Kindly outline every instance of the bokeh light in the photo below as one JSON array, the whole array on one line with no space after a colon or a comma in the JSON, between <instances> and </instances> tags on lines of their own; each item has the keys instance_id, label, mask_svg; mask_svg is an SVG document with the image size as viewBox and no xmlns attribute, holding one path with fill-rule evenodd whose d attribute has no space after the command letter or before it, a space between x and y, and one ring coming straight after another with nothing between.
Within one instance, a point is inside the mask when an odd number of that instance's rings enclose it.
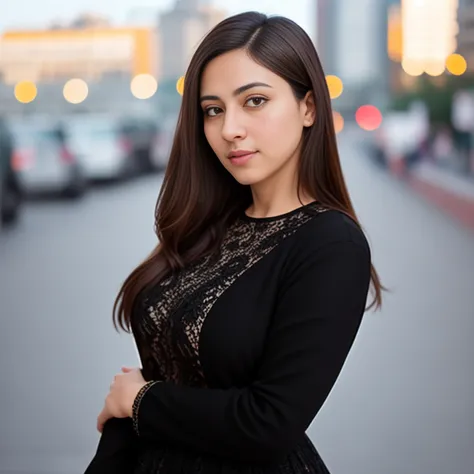
<instances>
[{"instance_id":1,"label":"bokeh light","mask_svg":"<svg viewBox=\"0 0 474 474\"><path fill-rule=\"evenodd\" d=\"M392 5L389 7L388 18L387 47L388 56L392 60L400 63L403 57L403 33L401 9L401 5Z\"/></svg>"},{"instance_id":2,"label":"bokeh light","mask_svg":"<svg viewBox=\"0 0 474 474\"><path fill-rule=\"evenodd\" d=\"M184 76L181 76L178 80L176 86L177 92L182 96L184 92Z\"/></svg>"},{"instance_id":3,"label":"bokeh light","mask_svg":"<svg viewBox=\"0 0 474 474\"><path fill-rule=\"evenodd\" d=\"M63 94L66 101L72 104L78 104L83 102L87 98L88 94L88 86L86 82L81 79L75 78L67 81L63 89Z\"/></svg>"},{"instance_id":4,"label":"bokeh light","mask_svg":"<svg viewBox=\"0 0 474 474\"><path fill-rule=\"evenodd\" d=\"M466 59L462 55L458 54L452 54L447 58L446 63L446 67L451 74L456 75L461 75L465 73L467 69L467 64Z\"/></svg>"},{"instance_id":5,"label":"bokeh light","mask_svg":"<svg viewBox=\"0 0 474 474\"><path fill-rule=\"evenodd\" d=\"M403 68L407 74L417 76L426 73L431 76L436 77L441 76L445 70L446 58L455 51L457 43L457 37L459 30L459 25L457 21L459 0L403 0L401 4L403 40Z\"/></svg>"},{"instance_id":6,"label":"bokeh light","mask_svg":"<svg viewBox=\"0 0 474 474\"><path fill-rule=\"evenodd\" d=\"M30 103L36 98L37 94L37 90L36 86L33 82L27 81L23 81L16 84L14 91L15 98L21 103Z\"/></svg>"},{"instance_id":7,"label":"bokeh light","mask_svg":"<svg viewBox=\"0 0 474 474\"><path fill-rule=\"evenodd\" d=\"M360 107L357 111L355 116L357 124L364 130L369 131L375 130L380 127L383 119L381 113L377 107L370 105L365 105Z\"/></svg>"},{"instance_id":8,"label":"bokeh light","mask_svg":"<svg viewBox=\"0 0 474 474\"><path fill-rule=\"evenodd\" d=\"M343 92L343 83L341 79L337 76L333 75L330 75L326 76L327 87L328 87L331 99L334 99L339 97Z\"/></svg>"},{"instance_id":9,"label":"bokeh light","mask_svg":"<svg viewBox=\"0 0 474 474\"><path fill-rule=\"evenodd\" d=\"M414 60L407 59L403 59L405 60L402 60L402 68L405 72L407 74L411 76L420 76L423 74L424 70L424 66L422 62Z\"/></svg>"},{"instance_id":10,"label":"bokeh light","mask_svg":"<svg viewBox=\"0 0 474 474\"><path fill-rule=\"evenodd\" d=\"M445 71L445 66L442 62L434 61L432 62L426 62L424 69L427 74L431 76L436 77L442 75Z\"/></svg>"},{"instance_id":11,"label":"bokeh light","mask_svg":"<svg viewBox=\"0 0 474 474\"><path fill-rule=\"evenodd\" d=\"M139 74L132 79L131 84L131 91L134 96L139 99L148 99L152 97L157 92L158 86L157 80L153 76L149 74Z\"/></svg>"},{"instance_id":12,"label":"bokeh light","mask_svg":"<svg viewBox=\"0 0 474 474\"><path fill-rule=\"evenodd\" d=\"M342 116L339 112L333 111L333 118L334 126L336 134L340 133L343 130L344 126L344 120Z\"/></svg>"}]
</instances>

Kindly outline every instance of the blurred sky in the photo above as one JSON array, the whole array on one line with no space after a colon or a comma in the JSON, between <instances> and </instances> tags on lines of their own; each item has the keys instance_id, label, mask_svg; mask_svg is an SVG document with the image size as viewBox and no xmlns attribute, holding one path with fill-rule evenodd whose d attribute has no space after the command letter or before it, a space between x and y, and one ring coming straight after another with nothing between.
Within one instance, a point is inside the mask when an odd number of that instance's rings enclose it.
<instances>
[{"instance_id":1,"label":"blurred sky","mask_svg":"<svg viewBox=\"0 0 474 474\"><path fill-rule=\"evenodd\" d=\"M91 12L103 14L118 23L123 23L131 13L135 12L134 16L142 16L147 14L147 8L152 13L154 9L167 9L173 4L174 0L74 0L69 2L62 0L6 0L7 5L3 6L0 17L0 32L8 28L19 27L31 27L40 28L46 26L53 20L68 20L84 12ZM314 40L315 29L315 0L288 0L284 1L268 0L213 0L211 3L219 7L223 7L231 14L248 10L256 10L271 14L280 14L291 18L303 27Z\"/></svg>"}]
</instances>

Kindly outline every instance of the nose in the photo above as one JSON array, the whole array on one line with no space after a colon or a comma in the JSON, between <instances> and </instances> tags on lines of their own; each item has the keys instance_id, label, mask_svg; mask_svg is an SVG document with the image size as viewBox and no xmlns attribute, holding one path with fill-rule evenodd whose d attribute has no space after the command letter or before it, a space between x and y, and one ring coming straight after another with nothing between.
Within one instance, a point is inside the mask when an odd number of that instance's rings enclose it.
<instances>
[{"instance_id":1,"label":"nose","mask_svg":"<svg viewBox=\"0 0 474 474\"><path fill-rule=\"evenodd\" d=\"M225 140L231 142L237 139L242 139L246 137L246 128L243 122L243 117L241 117L238 111L233 111L228 109L225 113L224 119L222 127L222 135Z\"/></svg>"}]
</instances>

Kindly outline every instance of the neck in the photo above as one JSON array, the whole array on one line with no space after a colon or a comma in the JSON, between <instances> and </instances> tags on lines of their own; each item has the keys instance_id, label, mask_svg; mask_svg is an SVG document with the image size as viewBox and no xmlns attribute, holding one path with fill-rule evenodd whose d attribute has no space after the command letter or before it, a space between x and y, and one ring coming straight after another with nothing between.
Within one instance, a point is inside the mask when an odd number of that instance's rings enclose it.
<instances>
[{"instance_id":1,"label":"neck","mask_svg":"<svg viewBox=\"0 0 474 474\"><path fill-rule=\"evenodd\" d=\"M298 164L300 152L299 147L292 158L277 172L263 181L251 185L253 203L247 211L247 215L251 217L261 218L277 216L291 211L316 200L314 196L312 196L300 189L299 198L298 195Z\"/></svg>"},{"instance_id":2,"label":"neck","mask_svg":"<svg viewBox=\"0 0 474 474\"><path fill-rule=\"evenodd\" d=\"M252 187L253 204L246 211L247 215L251 217L262 218L277 216L288 212L315 201L315 198L306 193L301 190L299 197L296 188L283 192L278 187L269 189L263 189L259 186Z\"/></svg>"}]
</instances>

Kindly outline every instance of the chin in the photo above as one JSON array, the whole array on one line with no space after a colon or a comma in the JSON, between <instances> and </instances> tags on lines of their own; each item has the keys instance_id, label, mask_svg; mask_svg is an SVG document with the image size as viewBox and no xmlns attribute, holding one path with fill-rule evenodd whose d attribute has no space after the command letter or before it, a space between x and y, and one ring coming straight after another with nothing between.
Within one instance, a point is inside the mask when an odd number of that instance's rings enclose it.
<instances>
[{"instance_id":1,"label":"chin","mask_svg":"<svg viewBox=\"0 0 474 474\"><path fill-rule=\"evenodd\" d=\"M232 173L232 174L234 178L239 184L248 186L250 185L254 185L262 181L262 177L258 176L253 175L255 174L249 173Z\"/></svg>"}]
</instances>

